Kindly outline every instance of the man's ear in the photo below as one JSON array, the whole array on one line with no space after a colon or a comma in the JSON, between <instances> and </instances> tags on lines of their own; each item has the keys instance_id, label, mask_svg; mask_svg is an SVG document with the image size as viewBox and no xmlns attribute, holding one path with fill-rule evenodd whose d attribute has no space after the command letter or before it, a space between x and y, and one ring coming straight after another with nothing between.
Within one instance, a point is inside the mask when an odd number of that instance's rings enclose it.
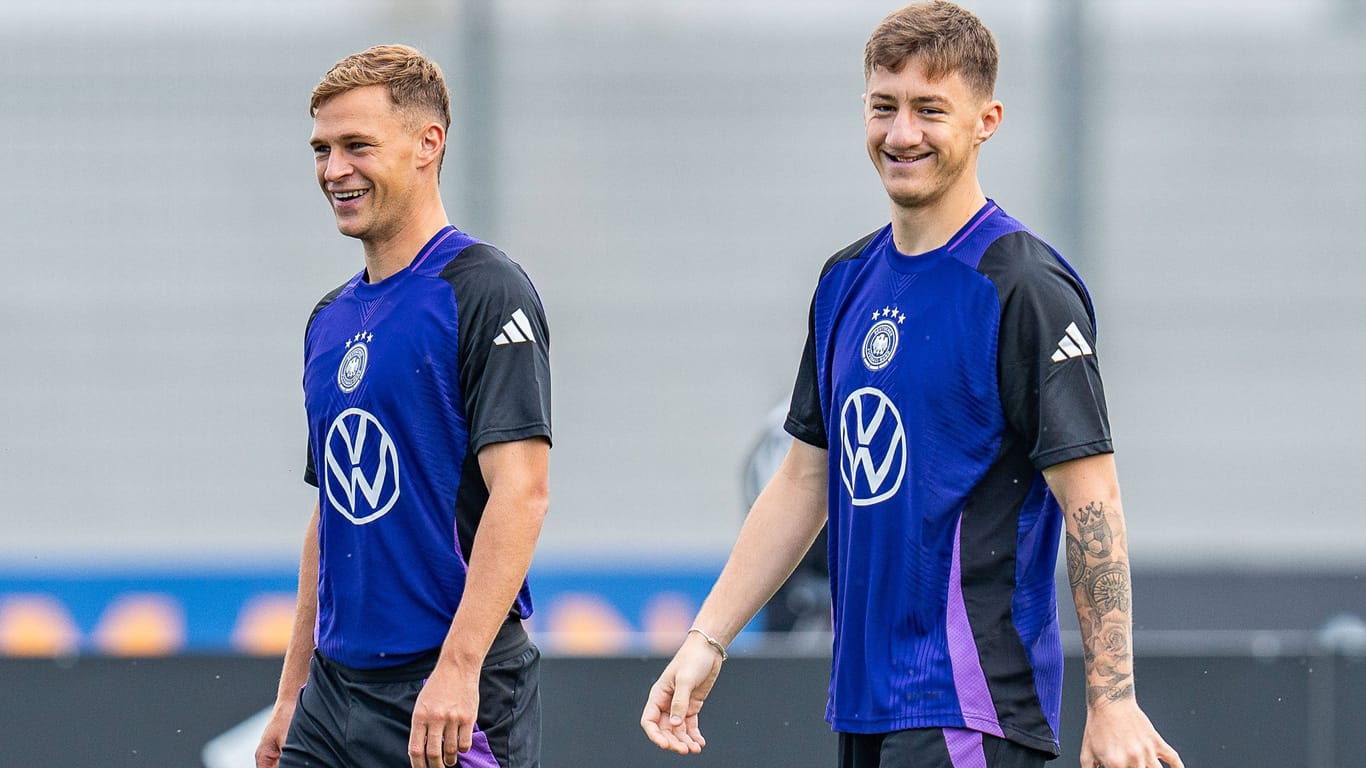
<instances>
[{"instance_id":1,"label":"man's ear","mask_svg":"<svg viewBox=\"0 0 1366 768\"><path fill-rule=\"evenodd\" d=\"M424 126L419 134L418 161L419 167L424 167L432 163L439 163L446 142L446 131L439 123L431 122Z\"/></svg>"},{"instance_id":2,"label":"man's ear","mask_svg":"<svg viewBox=\"0 0 1366 768\"><path fill-rule=\"evenodd\" d=\"M990 139L999 127L1003 118L1003 104L998 100L993 100L985 104L979 116L979 130L976 143L980 145Z\"/></svg>"}]
</instances>

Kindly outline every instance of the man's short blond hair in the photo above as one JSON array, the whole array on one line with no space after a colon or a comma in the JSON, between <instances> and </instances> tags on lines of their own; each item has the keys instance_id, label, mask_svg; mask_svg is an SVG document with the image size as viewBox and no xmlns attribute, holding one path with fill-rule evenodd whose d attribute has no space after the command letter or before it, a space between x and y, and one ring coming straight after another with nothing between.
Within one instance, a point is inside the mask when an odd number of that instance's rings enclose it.
<instances>
[{"instance_id":1,"label":"man's short blond hair","mask_svg":"<svg viewBox=\"0 0 1366 768\"><path fill-rule=\"evenodd\" d=\"M416 49L405 45L378 45L343 58L329 70L312 92L310 115L315 117L322 104L332 97L354 89L375 85L387 86L393 104L412 124L427 119L437 119L447 131L451 123L449 93L440 67Z\"/></svg>"},{"instance_id":2,"label":"man's short blond hair","mask_svg":"<svg viewBox=\"0 0 1366 768\"><path fill-rule=\"evenodd\" d=\"M865 46L864 67L865 80L878 66L896 74L911 60L925 67L927 78L936 80L950 74L958 74L973 92L986 99L993 95L999 59L996 43L992 34L974 14L951 2L937 0L908 5L888 15L873 32Z\"/></svg>"}]
</instances>

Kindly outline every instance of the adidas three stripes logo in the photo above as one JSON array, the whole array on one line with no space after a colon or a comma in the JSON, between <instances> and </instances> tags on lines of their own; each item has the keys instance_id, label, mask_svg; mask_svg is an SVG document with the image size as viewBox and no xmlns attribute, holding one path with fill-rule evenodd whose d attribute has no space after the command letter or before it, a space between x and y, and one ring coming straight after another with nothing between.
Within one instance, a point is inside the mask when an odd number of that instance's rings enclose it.
<instances>
[{"instance_id":1,"label":"adidas three stripes logo","mask_svg":"<svg viewBox=\"0 0 1366 768\"><path fill-rule=\"evenodd\" d=\"M1058 342L1058 348L1050 358L1055 364L1071 359L1094 354L1093 351L1074 322L1067 327L1065 334Z\"/></svg>"},{"instance_id":2,"label":"adidas three stripes logo","mask_svg":"<svg viewBox=\"0 0 1366 768\"><path fill-rule=\"evenodd\" d=\"M530 342L535 341L530 322L524 312L520 308L512 313L510 321L503 325L502 330L494 339L494 345L503 345Z\"/></svg>"}]
</instances>

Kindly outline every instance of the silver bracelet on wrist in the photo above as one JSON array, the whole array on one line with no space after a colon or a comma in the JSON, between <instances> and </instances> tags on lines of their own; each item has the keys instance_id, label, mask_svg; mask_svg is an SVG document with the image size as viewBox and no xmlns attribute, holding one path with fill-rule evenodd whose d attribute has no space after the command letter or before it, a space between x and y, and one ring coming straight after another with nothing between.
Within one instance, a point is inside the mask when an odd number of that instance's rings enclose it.
<instances>
[{"instance_id":1,"label":"silver bracelet on wrist","mask_svg":"<svg viewBox=\"0 0 1366 768\"><path fill-rule=\"evenodd\" d=\"M726 648L719 641L697 626L693 626L688 631L689 633L696 632L712 647L719 653L723 662L728 659L728 654Z\"/></svg>"}]
</instances>

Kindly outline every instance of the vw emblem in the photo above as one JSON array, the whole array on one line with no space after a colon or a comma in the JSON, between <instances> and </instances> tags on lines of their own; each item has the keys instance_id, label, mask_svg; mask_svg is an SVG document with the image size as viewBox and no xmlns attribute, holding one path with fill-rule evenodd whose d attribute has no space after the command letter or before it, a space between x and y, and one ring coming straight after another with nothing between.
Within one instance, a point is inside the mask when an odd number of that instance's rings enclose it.
<instances>
[{"instance_id":1,"label":"vw emblem","mask_svg":"<svg viewBox=\"0 0 1366 768\"><path fill-rule=\"evenodd\" d=\"M895 406L883 392L873 387L866 387L853 392L845 401L841 410L842 478L854 506L868 506L884 501L898 492L905 476L907 460L906 436L901 418Z\"/></svg>"},{"instance_id":2,"label":"vw emblem","mask_svg":"<svg viewBox=\"0 0 1366 768\"><path fill-rule=\"evenodd\" d=\"M327 434L325 445L325 492L333 507L354 524L360 525L372 522L385 514L393 507L399 496L399 464L397 450L389 434L371 413L357 408L349 408L336 417Z\"/></svg>"},{"instance_id":3,"label":"vw emblem","mask_svg":"<svg viewBox=\"0 0 1366 768\"><path fill-rule=\"evenodd\" d=\"M368 349L364 343L356 343L350 347L344 356L338 370L337 383L343 393L350 393L358 387L366 370L368 358Z\"/></svg>"}]
</instances>

